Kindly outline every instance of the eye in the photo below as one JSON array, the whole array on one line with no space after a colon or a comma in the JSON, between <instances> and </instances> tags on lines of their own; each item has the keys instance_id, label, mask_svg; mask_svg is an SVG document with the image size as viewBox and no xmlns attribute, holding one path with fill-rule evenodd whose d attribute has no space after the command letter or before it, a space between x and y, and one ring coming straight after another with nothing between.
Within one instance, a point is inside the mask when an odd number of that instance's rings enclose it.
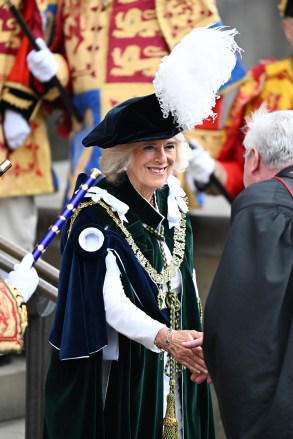
<instances>
[{"instance_id":1,"label":"eye","mask_svg":"<svg viewBox=\"0 0 293 439\"><path fill-rule=\"evenodd\" d=\"M165 146L165 150L171 151L175 149L176 145L175 147L175 144L169 144Z\"/></svg>"},{"instance_id":2,"label":"eye","mask_svg":"<svg viewBox=\"0 0 293 439\"><path fill-rule=\"evenodd\" d=\"M151 151L155 149L155 146L150 144L151 145L145 145L143 148L143 150L148 150L146 151L150 150Z\"/></svg>"}]
</instances>

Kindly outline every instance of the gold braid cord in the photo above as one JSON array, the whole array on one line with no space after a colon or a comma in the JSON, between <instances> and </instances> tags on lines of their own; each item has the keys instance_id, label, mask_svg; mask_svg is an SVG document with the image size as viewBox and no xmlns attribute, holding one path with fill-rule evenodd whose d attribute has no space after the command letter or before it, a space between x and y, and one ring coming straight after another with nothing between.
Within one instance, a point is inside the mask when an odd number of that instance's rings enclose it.
<instances>
[{"instance_id":1,"label":"gold braid cord","mask_svg":"<svg viewBox=\"0 0 293 439\"><path fill-rule=\"evenodd\" d=\"M175 385L175 379L176 373L181 371L181 365L177 362L173 356L168 353L168 359L165 368L165 373L169 378L169 385L170 389L167 398L167 402L166 413L163 422L164 429L163 432L163 439L178 439L179 435L178 428L178 422L176 416ZM181 304L176 293L172 291L170 279L166 282L167 286L167 292L163 293L163 285L159 285L158 302L160 309L168 308L170 312L170 327L174 330L179 330L179 324ZM147 226L148 231L156 236L159 241L160 248L163 260L164 267L167 267L167 260L163 244L165 240L163 226L161 227L161 231L159 232Z\"/></svg>"},{"instance_id":2,"label":"gold braid cord","mask_svg":"<svg viewBox=\"0 0 293 439\"><path fill-rule=\"evenodd\" d=\"M168 353L168 359L165 368L165 373L169 378L169 393L167 396L167 402L166 413L163 422L164 429L163 434L163 439L179 439L178 424L176 416L175 386L175 379L176 373L181 371L181 366L172 355ZM175 330L179 330L179 324L181 304L176 293L172 291L170 280L167 284L168 289L165 300L167 308L170 310L170 327ZM164 263L167 263L164 249L160 241Z\"/></svg>"},{"instance_id":3,"label":"gold braid cord","mask_svg":"<svg viewBox=\"0 0 293 439\"><path fill-rule=\"evenodd\" d=\"M69 237L73 224L76 218L82 209L83 209L91 205L93 205L97 204L97 202L89 201L90 202L86 202L80 203L74 211L70 218L70 223L67 234L67 237Z\"/></svg>"},{"instance_id":4,"label":"gold braid cord","mask_svg":"<svg viewBox=\"0 0 293 439\"><path fill-rule=\"evenodd\" d=\"M170 264L163 269L161 273L159 273L155 270L147 259L135 243L134 239L130 233L108 205L101 201L99 201L98 204L105 208L109 215L124 234L126 240L132 249L135 255L139 262L144 268L157 285L162 285L170 281L173 276L175 275L181 264L184 257L185 247L185 237L186 227L185 214L182 213L180 224L180 229L175 229L174 236L174 247L173 251L172 260Z\"/></svg>"}]
</instances>

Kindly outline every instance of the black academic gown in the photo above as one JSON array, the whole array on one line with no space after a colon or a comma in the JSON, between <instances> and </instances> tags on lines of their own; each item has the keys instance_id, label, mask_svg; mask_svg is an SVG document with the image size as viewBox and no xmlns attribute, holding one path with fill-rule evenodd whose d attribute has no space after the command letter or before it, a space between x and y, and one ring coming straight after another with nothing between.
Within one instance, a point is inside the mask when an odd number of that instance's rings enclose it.
<instances>
[{"instance_id":1,"label":"black academic gown","mask_svg":"<svg viewBox=\"0 0 293 439\"><path fill-rule=\"evenodd\" d=\"M293 199L289 192L281 182L275 179L270 179L250 186L241 193L232 205L232 222L221 260L209 293L204 312L204 352L208 368L211 374L219 402L220 410L227 437L234 439L293 439L293 399L292 395L293 375ZM279 174L293 188L293 167L288 167Z\"/></svg>"},{"instance_id":2,"label":"black academic gown","mask_svg":"<svg viewBox=\"0 0 293 439\"><path fill-rule=\"evenodd\" d=\"M157 287L139 263L120 230L104 208L98 204L89 205L85 198L86 204L81 207L68 235L69 222L62 236L62 259L56 315L50 338L53 348L46 382L44 439L162 439L163 403L163 362L159 355L119 334L119 359L112 362L104 407L102 396L102 350L108 344L103 298L103 284L105 273L105 258L109 247L118 257L125 293L133 303L155 319L169 325L169 315L158 310L157 301ZM103 179L98 185L131 207L126 215L129 222L124 224L145 256L160 273L163 263L157 240L142 224L146 224L155 229L162 220L164 225L166 242L172 253L174 230L169 228L166 218L168 187L157 191L156 198L161 214L151 207L134 189L128 180L118 187L109 184ZM184 369L182 384L183 418L185 439L210 439L215 438L210 394L208 384L195 385L190 380L190 373ZM193 265L192 231L188 216L186 226L186 242L184 258L180 268L183 285L181 300L181 324L184 329L201 329L200 315L192 277ZM86 252L80 247L78 238L82 230L88 227L98 227L103 232L105 240L101 249L95 252Z\"/></svg>"}]
</instances>

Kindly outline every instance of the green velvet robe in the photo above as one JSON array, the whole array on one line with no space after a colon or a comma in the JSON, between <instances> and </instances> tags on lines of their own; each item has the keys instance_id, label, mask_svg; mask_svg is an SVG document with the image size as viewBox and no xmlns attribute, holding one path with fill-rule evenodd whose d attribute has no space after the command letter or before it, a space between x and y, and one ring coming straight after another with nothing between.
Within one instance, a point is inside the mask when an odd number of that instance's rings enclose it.
<instances>
[{"instance_id":1,"label":"green velvet robe","mask_svg":"<svg viewBox=\"0 0 293 439\"><path fill-rule=\"evenodd\" d=\"M161 439L163 427L163 361L159 355L119 334L119 361L112 361L105 403L103 408L102 387L102 349L86 358L60 360L59 351L53 346L46 384L44 439L124 439ZM66 244L67 230L63 235L63 254L60 274L59 301L65 301L64 309L72 306L72 300L79 300L79 294L88 294L100 301L99 309L102 307L102 284L98 284L96 272L103 266L106 253L96 260L94 254L87 258L86 252L82 252L78 243L78 237L81 229L95 224L123 237L123 235L101 204L95 204L82 208L74 221ZM166 186L155 193L159 209L163 217L156 211L137 193L128 180L118 187L111 186L104 178L98 185L131 207L126 215L129 222L124 224L131 233L140 249L157 271L161 271L163 263L157 239L144 228L143 224L156 228L163 219L166 242L172 254L174 229L170 229L166 220L168 187ZM211 400L208 383L198 385L190 382L190 371L184 370L182 374L182 402L185 439L211 439L215 437ZM191 224L187 216L185 254L180 269L183 281L181 299L181 328L201 330L200 313L192 277L193 269L193 248ZM130 285L129 276L120 266L125 293L135 305L141 306ZM84 304L79 307L80 313L89 312ZM87 291L82 291L82 284L87 281ZM98 320L103 320L103 309L101 314ZM90 315L84 319L91 322ZM75 288L73 295L69 288ZM163 314L159 320L164 321Z\"/></svg>"}]
</instances>

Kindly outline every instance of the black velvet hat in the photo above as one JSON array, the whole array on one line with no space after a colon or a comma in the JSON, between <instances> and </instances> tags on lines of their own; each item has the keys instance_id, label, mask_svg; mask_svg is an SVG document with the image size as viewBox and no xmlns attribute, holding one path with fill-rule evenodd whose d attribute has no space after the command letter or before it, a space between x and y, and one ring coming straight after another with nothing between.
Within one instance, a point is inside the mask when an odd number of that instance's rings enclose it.
<instances>
[{"instance_id":1,"label":"black velvet hat","mask_svg":"<svg viewBox=\"0 0 293 439\"><path fill-rule=\"evenodd\" d=\"M159 103L155 94L145 96L132 98L123 102L110 110L106 115L103 121L96 127L84 138L82 142L85 147L92 146L98 146L102 148L110 148L120 144L137 142L147 140L155 140L172 138L182 130L174 120L173 116L170 115L164 119Z\"/></svg>"},{"instance_id":2,"label":"black velvet hat","mask_svg":"<svg viewBox=\"0 0 293 439\"><path fill-rule=\"evenodd\" d=\"M279 8L281 16L286 17L293 17L293 0L281 0L279 4Z\"/></svg>"}]
</instances>

